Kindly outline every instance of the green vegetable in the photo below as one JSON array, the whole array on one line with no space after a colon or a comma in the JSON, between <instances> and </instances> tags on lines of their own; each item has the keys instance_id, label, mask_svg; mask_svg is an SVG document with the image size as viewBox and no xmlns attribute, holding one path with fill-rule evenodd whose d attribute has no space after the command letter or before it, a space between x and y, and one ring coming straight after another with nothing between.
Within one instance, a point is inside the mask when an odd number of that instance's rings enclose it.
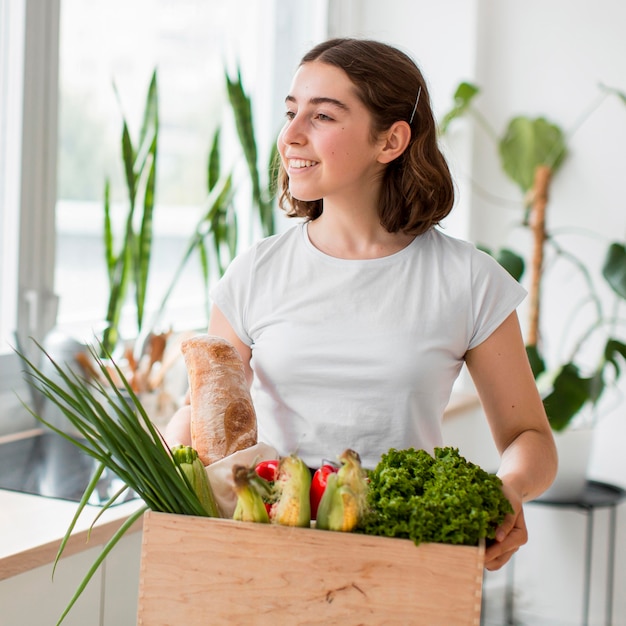
<instances>
[{"instance_id":1,"label":"green vegetable","mask_svg":"<svg viewBox=\"0 0 626 626\"><path fill-rule=\"evenodd\" d=\"M434 449L434 457L423 450L408 449L404 450L391 449L383 456L375 469L369 472L368 510L356 531L369 534L412 539L416 544L428 542L469 545L477 545L480 539L493 539L497 528L502 522L507 513L512 513L513 509L501 490L502 481L496 476L491 474L460 456L458 449L448 447Z\"/></svg>"},{"instance_id":2,"label":"green vegetable","mask_svg":"<svg viewBox=\"0 0 626 626\"><path fill-rule=\"evenodd\" d=\"M96 473L85 490L74 516L61 543L55 562L55 567L63 553L73 529L85 508L103 470L107 468L124 482L124 487L103 506L102 513L127 489L135 490L146 505L133 513L108 542L87 573L56 624L62 622L105 558L130 527L148 509L170 513L204 516L208 515L185 472L179 470L170 450L165 444L160 433L152 423L120 368L116 365L102 343L98 346L109 361L104 361L93 346L89 348L103 382L98 377L87 380L67 366L63 367L52 359L39 343L34 342L53 367L55 378L50 378L21 352L15 351L26 367L25 374L28 383L61 411L80 439L47 421L23 401L24 407L41 423L99 462ZM124 387L120 389L116 387L107 363L112 365Z\"/></svg>"},{"instance_id":3,"label":"green vegetable","mask_svg":"<svg viewBox=\"0 0 626 626\"><path fill-rule=\"evenodd\" d=\"M189 482L207 515L211 517L220 517L219 510L204 466L195 449L189 446L178 445L171 450L174 462Z\"/></svg>"}]
</instances>

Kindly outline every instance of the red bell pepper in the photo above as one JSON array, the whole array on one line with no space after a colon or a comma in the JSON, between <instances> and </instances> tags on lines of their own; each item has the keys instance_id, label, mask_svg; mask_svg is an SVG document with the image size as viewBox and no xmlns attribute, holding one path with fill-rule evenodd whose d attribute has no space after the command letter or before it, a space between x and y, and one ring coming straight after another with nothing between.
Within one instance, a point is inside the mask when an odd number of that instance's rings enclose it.
<instances>
[{"instance_id":1,"label":"red bell pepper","mask_svg":"<svg viewBox=\"0 0 626 626\"><path fill-rule=\"evenodd\" d=\"M314 474L311 482L310 495L311 519L316 519L318 507L324 492L326 488L328 475L337 472L338 468L333 465L324 463Z\"/></svg>"}]
</instances>

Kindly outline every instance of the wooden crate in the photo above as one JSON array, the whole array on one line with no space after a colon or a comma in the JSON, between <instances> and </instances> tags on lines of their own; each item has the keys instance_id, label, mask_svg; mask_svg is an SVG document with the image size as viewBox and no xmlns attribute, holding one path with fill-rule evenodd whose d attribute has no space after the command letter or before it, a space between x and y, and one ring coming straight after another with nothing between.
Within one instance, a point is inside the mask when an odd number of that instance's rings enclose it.
<instances>
[{"instance_id":1,"label":"wooden crate","mask_svg":"<svg viewBox=\"0 0 626 626\"><path fill-rule=\"evenodd\" d=\"M358 624L380 626L384 624L442 626L479 625L485 546L475 547L428 544L417 546L409 540L270 525L237 522L230 520L147 512L144 519L138 611L138 624L147 626L268 624L272 626L317 624L349 626Z\"/></svg>"}]
</instances>

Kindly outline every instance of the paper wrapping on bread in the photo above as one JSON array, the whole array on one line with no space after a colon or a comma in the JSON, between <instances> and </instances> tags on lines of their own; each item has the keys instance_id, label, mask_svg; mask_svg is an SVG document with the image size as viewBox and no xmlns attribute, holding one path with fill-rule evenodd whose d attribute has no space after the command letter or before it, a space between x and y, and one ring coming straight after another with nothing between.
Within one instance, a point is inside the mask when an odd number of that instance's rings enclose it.
<instances>
[{"instance_id":1,"label":"paper wrapping on bread","mask_svg":"<svg viewBox=\"0 0 626 626\"><path fill-rule=\"evenodd\" d=\"M234 453L251 447L257 444L257 427L256 416L245 375L244 365L238 352L231 343L222 338L208 335L199 335L183 341L181 348L188 374L191 412L191 441L204 465L208 466Z\"/></svg>"},{"instance_id":2,"label":"paper wrapping on bread","mask_svg":"<svg viewBox=\"0 0 626 626\"><path fill-rule=\"evenodd\" d=\"M237 495L235 489L232 469L234 465L241 465L250 466L265 460L279 459L277 451L269 445L260 442L251 447L228 456L210 465L205 468L216 501L222 518L232 518L237 502Z\"/></svg>"}]
</instances>

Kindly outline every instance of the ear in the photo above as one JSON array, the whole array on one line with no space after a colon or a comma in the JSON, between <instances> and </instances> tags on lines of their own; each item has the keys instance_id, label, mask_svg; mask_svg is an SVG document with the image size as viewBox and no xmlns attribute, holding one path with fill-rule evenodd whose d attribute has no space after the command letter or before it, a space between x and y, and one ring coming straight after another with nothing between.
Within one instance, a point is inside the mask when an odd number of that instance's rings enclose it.
<instances>
[{"instance_id":1,"label":"ear","mask_svg":"<svg viewBox=\"0 0 626 626\"><path fill-rule=\"evenodd\" d=\"M409 144L411 137L411 130L409 124L405 121L396 121L383 135L383 145L378 157L379 163L389 163L403 154Z\"/></svg>"}]
</instances>

